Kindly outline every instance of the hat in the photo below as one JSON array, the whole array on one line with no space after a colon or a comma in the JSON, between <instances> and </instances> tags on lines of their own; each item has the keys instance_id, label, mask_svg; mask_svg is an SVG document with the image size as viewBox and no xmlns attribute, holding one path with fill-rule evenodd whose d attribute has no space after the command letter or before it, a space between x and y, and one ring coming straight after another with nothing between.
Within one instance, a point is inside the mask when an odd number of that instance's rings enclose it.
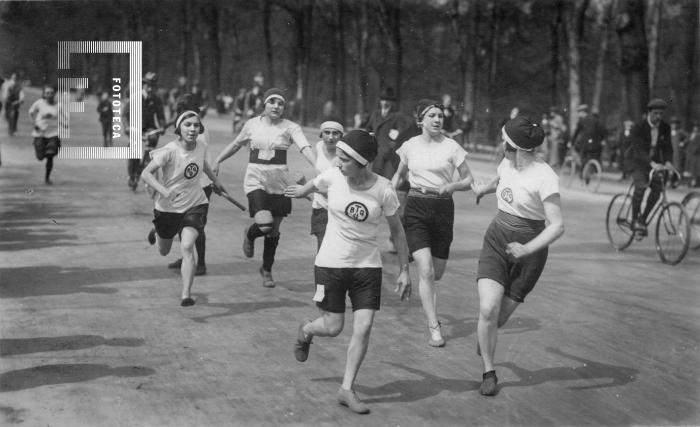
<instances>
[{"instance_id":1,"label":"hat","mask_svg":"<svg viewBox=\"0 0 700 427\"><path fill-rule=\"evenodd\" d=\"M352 130L343 136L337 144L336 146L363 166L365 166L376 158L377 154L377 144L373 135L363 130Z\"/></svg>"},{"instance_id":2,"label":"hat","mask_svg":"<svg viewBox=\"0 0 700 427\"><path fill-rule=\"evenodd\" d=\"M275 98L279 99L286 103L286 98L282 89L276 88L270 88L264 93L263 97L264 101L263 103L265 104L272 99Z\"/></svg>"},{"instance_id":3,"label":"hat","mask_svg":"<svg viewBox=\"0 0 700 427\"><path fill-rule=\"evenodd\" d=\"M668 105L664 100L659 98L655 98L650 101L647 105L647 110L660 109L665 109L669 106Z\"/></svg>"},{"instance_id":4,"label":"hat","mask_svg":"<svg viewBox=\"0 0 700 427\"><path fill-rule=\"evenodd\" d=\"M587 104L580 104L577 108L578 113L583 111L588 112L589 108Z\"/></svg>"},{"instance_id":5,"label":"hat","mask_svg":"<svg viewBox=\"0 0 700 427\"><path fill-rule=\"evenodd\" d=\"M150 84L152 85L157 83L157 77L156 73L152 72L147 72L144 76L142 80L143 85L144 84Z\"/></svg>"},{"instance_id":6,"label":"hat","mask_svg":"<svg viewBox=\"0 0 700 427\"><path fill-rule=\"evenodd\" d=\"M503 137L512 147L526 151L531 151L542 144L545 136L544 131L539 124L531 121L527 118L523 116L518 116L507 121L502 129L502 133Z\"/></svg>"},{"instance_id":7,"label":"hat","mask_svg":"<svg viewBox=\"0 0 700 427\"><path fill-rule=\"evenodd\" d=\"M433 107L440 109L444 112L444 107L441 103L436 100L430 99L422 99L418 101L416 106L415 113L418 120L422 120L422 119L429 109Z\"/></svg>"},{"instance_id":8,"label":"hat","mask_svg":"<svg viewBox=\"0 0 700 427\"><path fill-rule=\"evenodd\" d=\"M393 88L389 87L381 91L379 98L380 100L384 100L396 102L396 97L394 93Z\"/></svg>"},{"instance_id":9,"label":"hat","mask_svg":"<svg viewBox=\"0 0 700 427\"><path fill-rule=\"evenodd\" d=\"M193 117L197 117L200 121L199 132L201 135L204 131L204 127L201 121L201 117L195 111L187 110L178 115L175 124L175 128L174 133L177 135L181 135L180 128L182 121L188 118Z\"/></svg>"}]
</instances>

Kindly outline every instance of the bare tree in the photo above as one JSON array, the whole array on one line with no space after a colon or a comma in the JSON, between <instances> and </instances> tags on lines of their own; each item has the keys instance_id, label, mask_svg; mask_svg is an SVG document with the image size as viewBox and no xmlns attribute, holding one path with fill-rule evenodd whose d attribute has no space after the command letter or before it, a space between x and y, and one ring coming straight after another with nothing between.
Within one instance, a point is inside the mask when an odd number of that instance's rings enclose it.
<instances>
[{"instance_id":1,"label":"bare tree","mask_svg":"<svg viewBox=\"0 0 700 427\"><path fill-rule=\"evenodd\" d=\"M600 111L601 102L605 73L605 60L608 50L609 30L611 25L612 13L616 0L606 1L600 2L599 18L597 25L600 37L596 63L595 80L591 108L592 112L597 113Z\"/></svg>"},{"instance_id":2,"label":"bare tree","mask_svg":"<svg viewBox=\"0 0 700 427\"><path fill-rule=\"evenodd\" d=\"M648 49L645 31L645 19L644 0L621 0L620 7L615 18L615 23L620 45L621 54L620 63L620 70L624 79L626 114L636 120L642 116L643 108L647 103L649 96Z\"/></svg>"},{"instance_id":3,"label":"bare tree","mask_svg":"<svg viewBox=\"0 0 700 427\"><path fill-rule=\"evenodd\" d=\"M575 129L578 118L576 111L582 100L581 75L581 60L580 43L584 34L585 13L589 4L589 0L574 0L569 2L564 8L565 14L565 26L567 38L568 52L568 82L569 104L569 117L570 129Z\"/></svg>"}]
</instances>

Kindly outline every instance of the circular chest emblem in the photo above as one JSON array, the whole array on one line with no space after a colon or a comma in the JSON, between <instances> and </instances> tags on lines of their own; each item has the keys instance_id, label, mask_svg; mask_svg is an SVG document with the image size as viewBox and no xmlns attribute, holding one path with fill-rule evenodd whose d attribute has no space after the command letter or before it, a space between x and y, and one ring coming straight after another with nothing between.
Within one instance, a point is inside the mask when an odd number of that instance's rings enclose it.
<instances>
[{"instance_id":1,"label":"circular chest emblem","mask_svg":"<svg viewBox=\"0 0 700 427\"><path fill-rule=\"evenodd\" d=\"M346 216L356 221L360 222L364 222L367 218L369 213L367 207L363 204L359 202L352 202L346 207L345 212Z\"/></svg>"},{"instance_id":2,"label":"circular chest emblem","mask_svg":"<svg viewBox=\"0 0 700 427\"><path fill-rule=\"evenodd\" d=\"M195 163L190 163L185 167L184 171L184 175L187 179L191 179L195 177L198 173L199 169L198 165Z\"/></svg>"},{"instance_id":3,"label":"circular chest emblem","mask_svg":"<svg viewBox=\"0 0 700 427\"><path fill-rule=\"evenodd\" d=\"M512 204L513 200L513 194L511 189L510 188L506 188L502 190L501 194L501 198L510 204Z\"/></svg>"}]
</instances>

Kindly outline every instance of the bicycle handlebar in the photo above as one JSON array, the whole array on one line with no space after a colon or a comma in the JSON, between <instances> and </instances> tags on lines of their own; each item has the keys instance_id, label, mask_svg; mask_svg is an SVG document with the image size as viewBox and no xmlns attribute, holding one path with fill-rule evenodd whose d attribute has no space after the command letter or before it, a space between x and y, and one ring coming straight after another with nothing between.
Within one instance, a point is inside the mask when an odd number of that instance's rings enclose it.
<instances>
[{"instance_id":1,"label":"bicycle handlebar","mask_svg":"<svg viewBox=\"0 0 700 427\"><path fill-rule=\"evenodd\" d=\"M680 173L675 167L671 166L664 166L660 169L656 169L652 168L649 173L648 177L650 182L653 179L654 175L655 175L662 172L669 172L673 175L674 175L679 181L682 177ZM665 181L669 181L666 178Z\"/></svg>"}]
</instances>

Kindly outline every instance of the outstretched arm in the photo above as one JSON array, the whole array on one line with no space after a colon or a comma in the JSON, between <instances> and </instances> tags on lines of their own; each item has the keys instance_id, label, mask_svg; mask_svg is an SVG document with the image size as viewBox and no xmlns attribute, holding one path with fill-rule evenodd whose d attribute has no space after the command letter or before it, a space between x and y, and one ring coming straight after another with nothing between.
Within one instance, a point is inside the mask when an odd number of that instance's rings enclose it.
<instances>
[{"instance_id":1,"label":"outstretched arm","mask_svg":"<svg viewBox=\"0 0 700 427\"><path fill-rule=\"evenodd\" d=\"M405 176L408 170L408 168L404 161L400 161L399 165L396 172L392 178L392 185L395 191L399 188L405 179Z\"/></svg>"},{"instance_id":2,"label":"outstretched arm","mask_svg":"<svg viewBox=\"0 0 700 427\"><path fill-rule=\"evenodd\" d=\"M443 185L439 189L439 194L451 194L455 191L463 191L472 189L473 177L466 161L466 160L459 165L458 170L460 176L460 180Z\"/></svg>"},{"instance_id":3,"label":"outstretched arm","mask_svg":"<svg viewBox=\"0 0 700 427\"><path fill-rule=\"evenodd\" d=\"M472 181L472 189L476 196L476 204L478 205L480 201L483 196L488 194L495 193L499 183L501 177L497 176L488 183L486 184L477 184Z\"/></svg>"},{"instance_id":4,"label":"outstretched arm","mask_svg":"<svg viewBox=\"0 0 700 427\"><path fill-rule=\"evenodd\" d=\"M301 198L305 197L314 192L318 192L318 188L314 185L314 181L312 180L303 185L292 185L286 188L284 193L286 197L295 198Z\"/></svg>"}]
</instances>

